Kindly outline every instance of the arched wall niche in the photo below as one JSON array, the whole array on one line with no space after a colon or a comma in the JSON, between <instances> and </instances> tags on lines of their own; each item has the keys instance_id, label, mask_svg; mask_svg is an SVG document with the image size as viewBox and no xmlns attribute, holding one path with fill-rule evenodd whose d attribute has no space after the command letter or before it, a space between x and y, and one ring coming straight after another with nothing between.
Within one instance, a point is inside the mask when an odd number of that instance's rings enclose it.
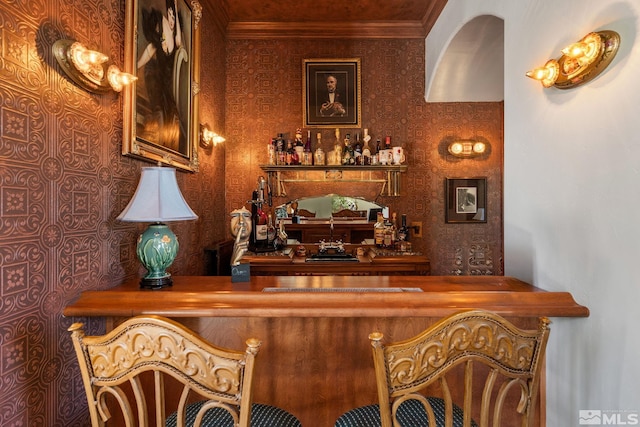
<instances>
[{"instance_id":1,"label":"arched wall niche","mask_svg":"<svg viewBox=\"0 0 640 427\"><path fill-rule=\"evenodd\" d=\"M438 55L436 60L427 61L426 70L426 93L425 98L427 102L498 102L504 100L504 20L493 15L480 15L471 19L461 26L457 32L453 33L448 44L445 44L441 52L427 51L425 55Z\"/></svg>"}]
</instances>

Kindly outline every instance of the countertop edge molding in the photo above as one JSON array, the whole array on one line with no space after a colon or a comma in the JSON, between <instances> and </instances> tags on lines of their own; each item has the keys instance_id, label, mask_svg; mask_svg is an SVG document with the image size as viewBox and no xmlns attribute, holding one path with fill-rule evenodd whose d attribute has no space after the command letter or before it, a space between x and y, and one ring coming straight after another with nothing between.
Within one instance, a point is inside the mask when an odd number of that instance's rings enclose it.
<instances>
[{"instance_id":1,"label":"countertop edge molding","mask_svg":"<svg viewBox=\"0 0 640 427\"><path fill-rule=\"evenodd\" d=\"M107 290L85 291L62 312L67 317L126 317L144 314L153 314L176 318L191 317L395 317L441 317L464 309L479 308L490 310L505 316L524 317L589 317L589 309L577 303L569 292L548 292L513 278L501 276L424 276L344 277L334 276L312 277L252 277L248 283L231 283L231 278L224 276L174 276L174 287L156 291L140 290L134 280ZM266 287L306 287L402 287L421 288L423 292L402 293L392 292L261 292Z\"/></svg>"}]
</instances>

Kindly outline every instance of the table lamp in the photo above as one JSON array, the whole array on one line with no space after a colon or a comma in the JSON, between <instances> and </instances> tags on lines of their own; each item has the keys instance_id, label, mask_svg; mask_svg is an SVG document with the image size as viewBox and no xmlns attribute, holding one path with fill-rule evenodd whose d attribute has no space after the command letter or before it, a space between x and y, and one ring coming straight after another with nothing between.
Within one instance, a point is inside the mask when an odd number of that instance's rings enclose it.
<instances>
[{"instance_id":1,"label":"table lamp","mask_svg":"<svg viewBox=\"0 0 640 427\"><path fill-rule=\"evenodd\" d=\"M148 272L141 280L140 287L144 289L158 289L173 285L171 275L165 271L173 262L177 254L179 246L175 235L164 222L198 219L198 217L187 204L181 193L176 180L176 169L168 167L143 167L139 183L133 197L117 219L122 221L133 222L147 222L151 223L145 232L140 235L137 242L137 256Z\"/></svg>"}]
</instances>

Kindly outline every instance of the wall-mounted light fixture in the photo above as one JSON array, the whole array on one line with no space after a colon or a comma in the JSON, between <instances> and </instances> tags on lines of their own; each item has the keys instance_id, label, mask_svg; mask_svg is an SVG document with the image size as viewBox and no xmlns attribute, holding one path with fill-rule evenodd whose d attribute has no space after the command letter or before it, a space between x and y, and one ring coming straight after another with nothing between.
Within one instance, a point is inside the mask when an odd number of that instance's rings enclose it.
<instances>
[{"instance_id":1,"label":"wall-mounted light fixture","mask_svg":"<svg viewBox=\"0 0 640 427\"><path fill-rule=\"evenodd\" d=\"M456 157L460 157L464 158L469 157L475 157L481 155L485 152L487 147L485 143L481 141L469 140L458 140L451 142L448 146L448 152Z\"/></svg>"},{"instance_id":2,"label":"wall-mounted light fixture","mask_svg":"<svg viewBox=\"0 0 640 427\"><path fill-rule=\"evenodd\" d=\"M128 73L124 73L115 64L108 64L108 56L100 52L88 49L82 43L71 40L57 40L53 46L53 52L56 59L69 78L81 87L86 90L97 93L104 93L110 90L120 92L124 86L131 83L138 78Z\"/></svg>"},{"instance_id":3,"label":"wall-mounted light fixture","mask_svg":"<svg viewBox=\"0 0 640 427\"><path fill-rule=\"evenodd\" d=\"M614 31L604 30L589 33L578 42L570 45L562 50L563 55L558 59L551 59L543 66L527 72L527 76L541 82L545 88L553 86L560 89L569 89L592 80L607 68L617 53L620 42L620 35Z\"/></svg>"},{"instance_id":4,"label":"wall-mounted light fixture","mask_svg":"<svg viewBox=\"0 0 640 427\"><path fill-rule=\"evenodd\" d=\"M208 126L201 124L200 127L200 142L201 146L207 148L213 144L215 146L225 141L225 138L210 130Z\"/></svg>"}]
</instances>

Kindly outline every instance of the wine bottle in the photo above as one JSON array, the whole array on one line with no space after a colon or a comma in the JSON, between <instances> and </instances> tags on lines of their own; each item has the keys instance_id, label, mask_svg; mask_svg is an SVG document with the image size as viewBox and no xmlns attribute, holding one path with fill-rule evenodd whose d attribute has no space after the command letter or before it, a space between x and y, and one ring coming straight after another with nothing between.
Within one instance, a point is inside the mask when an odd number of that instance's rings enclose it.
<instances>
[{"instance_id":1,"label":"wine bottle","mask_svg":"<svg viewBox=\"0 0 640 427\"><path fill-rule=\"evenodd\" d=\"M264 199L263 191L259 190L253 191L252 210L252 224L251 245L251 249L255 252L260 252L266 250L268 246L268 218L265 212L263 211L262 206Z\"/></svg>"},{"instance_id":2,"label":"wine bottle","mask_svg":"<svg viewBox=\"0 0 640 427\"><path fill-rule=\"evenodd\" d=\"M398 231L398 242L399 250L403 252L408 250L409 232L407 225L406 219L406 214L401 214L401 225Z\"/></svg>"},{"instance_id":3,"label":"wine bottle","mask_svg":"<svg viewBox=\"0 0 640 427\"><path fill-rule=\"evenodd\" d=\"M354 155L354 164L357 165L362 165L364 164L362 154L362 146L360 140L360 135L358 132L356 135L356 139L353 157Z\"/></svg>"},{"instance_id":4,"label":"wine bottle","mask_svg":"<svg viewBox=\"0 0 640 427\"><path fill-rule=\"evenodd\" d=\"M391 142L391 138L390 136L386 136L385 139L385 150L390 150L392 149Z\"/></svg>"}]
</instances>

